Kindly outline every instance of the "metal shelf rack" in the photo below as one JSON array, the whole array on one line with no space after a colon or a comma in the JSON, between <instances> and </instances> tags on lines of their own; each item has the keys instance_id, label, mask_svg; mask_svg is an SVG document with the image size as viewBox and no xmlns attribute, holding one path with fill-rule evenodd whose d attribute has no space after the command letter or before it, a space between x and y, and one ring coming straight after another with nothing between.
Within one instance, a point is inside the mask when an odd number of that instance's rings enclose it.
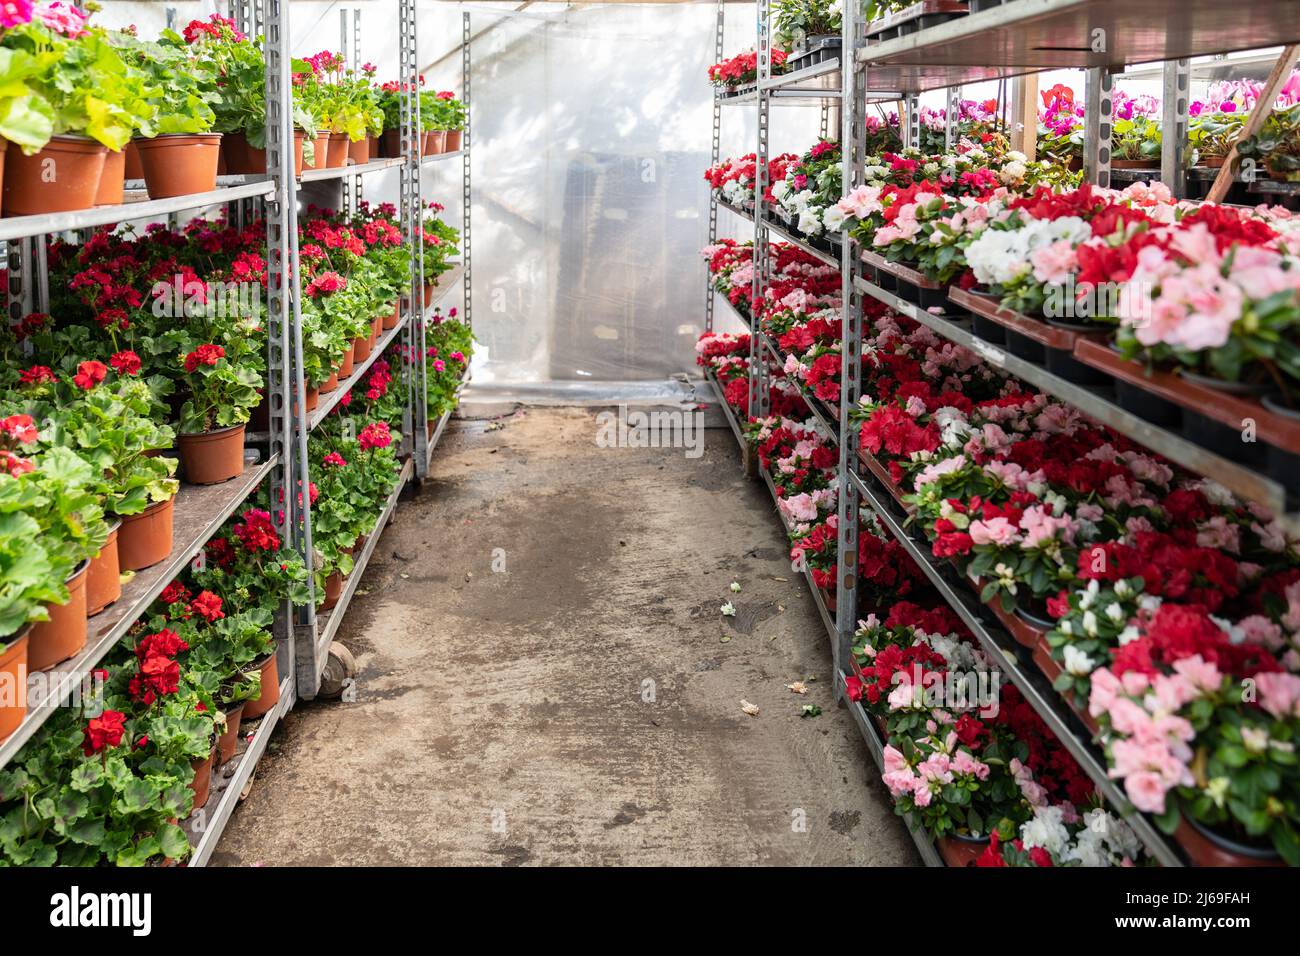
<instances>
[{"instance_id":1,"label":"metal shelf rack","mask_svg":"<svg viewBox=\"0 0 1300 956\"><path fill-rule=\"evenodd\" d=\"M121 639L157 596L261 484L267 486L272 500L289 500L290 508L272 511L280 538L312 561L310 518L287 490L308 485L307 437L390 344L400 341L423 354L424 309L417 307L421 269L421 213L418 182L421 171L443 161L460 160L462 172L463 259L440 292L441 299L457 281L463 285L465 321L470 317L470 134L467 126L461 150L421 157L418 144L418 99L411 97L402 119L403 155L343 167L306 170L296 178L292 153L289 0L229 0L226 11L241 32L265 37L267 175L222 177L211 192L153 200L140 188L128 190L121 205L0 220L0 239L6 246L10 321L49 307L49 287L44 249L49 236L118 223L164 221L177 214L222 208L233 222L258 213L266 220L268 275L266 293L268 430L247 438L266 447L237 479L214 486L182 486L174 505L175 546L166 560L134 575L113 607L90 620L87 647L35 685L24 722L0 743L0 768L10 761ZM398 327L384 332L371 355L310 414L305 411L297 248L297 195L305 184L342 181L342 210L350 210L361 197L363 176L394 169L404 174L401 213L407 237L417 248L409 292L402 297ZM408 370L405 428L408 444L399 479L378 517L341 601L317 629L313 598L301 613L286 604L277 613L272 631L278 642L280 702L250 730L236 758L217 770L208 804L183 823L194 847L189 866L206 865L279 720L300 698L315 696L329 643L336 636L350 599L405 486L428 467L429 455L449 416L444 414L426 451L423 382ZM413 88L417 79L414 0L402 0L401 75ZM360 9L341 10L342 46L355 59L359 48ZM470 13L462 14L462 99L470 104ZM420 436L408 438L418 424Z\"/></svg>"}]
</instances>

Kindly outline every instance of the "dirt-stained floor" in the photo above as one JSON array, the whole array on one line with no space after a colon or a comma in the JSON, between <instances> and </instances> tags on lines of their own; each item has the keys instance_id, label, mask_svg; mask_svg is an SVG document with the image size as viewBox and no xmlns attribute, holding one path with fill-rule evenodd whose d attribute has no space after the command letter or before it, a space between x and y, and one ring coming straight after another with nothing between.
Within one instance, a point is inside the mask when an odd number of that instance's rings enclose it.
<instances>
[{"instance_id":1,"label":"dirt-stained floor","mask_svg":"<svg viewBox=\"0 0 1300 956\"><path fill-rule=\"evenodd\" d=\"M214 865L577 865L912 864L917 857L846 711L832 704L829 644L802 576L791 572L783 533L763 484L743 477L736 442L727 429L708 429L705 454L691 460L682 450L598 448L595 410L529 408L499 421L455 419L437 450L431 481L398 508L340 633L360 665L354 702L304 703L288 715L215 854ZM823 707L822 716L800 718L804 703ZM799 679L809 682L806 697L785 688ZM719 614L727 600L738 609L734 619ZM759 706L757 717L742 712L742 699Z\"/></svg>"}]
</instances>

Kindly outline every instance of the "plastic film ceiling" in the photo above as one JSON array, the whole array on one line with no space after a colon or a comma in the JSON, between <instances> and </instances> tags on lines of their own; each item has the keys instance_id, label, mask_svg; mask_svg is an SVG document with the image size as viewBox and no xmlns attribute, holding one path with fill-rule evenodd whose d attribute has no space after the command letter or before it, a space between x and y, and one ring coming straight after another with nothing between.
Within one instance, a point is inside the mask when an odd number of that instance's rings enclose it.
<instances>
[{"instance_id":1,"label":"plastic film ceiling","mask_svg":"<svg viewBox=\"0 0 1300 956\"><path fill-rule=\"evenodd\" d=\"M702 174L709 162L712 98L705 71L714 60L715 3L524 4L424 2L419 5L419 55L431 87L460 91L462 10L472 13L474 327L480 346L474 365L474 385L481 393L568 401L654 398L674 391L655 386L694 368L694 342L703 328L705 270L698 251L708 240L708 190ZM361 9L361 60L376 63L381 81L397 77L397 0L328 3L293 1L290 10L294 54L341 48L340 9ZM107 3L98 19L108 25L137 24L145 36L158 32L171 6L180 25L226 6L205 2ZM806 150L818 130L818 109L774 109L771 150ZM447 221L460 226L461 184L459 162L435 163L423 176L424 197L445 204ZM754 107L734 106L722 110L722 156L754 151ZM753 4L727 4L724 56L754 47ZM398 181L395 171L365 177L365 197L396 202ZM748 238L753 228L722 211L718 234ZM328 206L338 197L304 190L304 199ZM719 305L716 322L726 328L731 315Z\"/></svg>"}]
</instances>

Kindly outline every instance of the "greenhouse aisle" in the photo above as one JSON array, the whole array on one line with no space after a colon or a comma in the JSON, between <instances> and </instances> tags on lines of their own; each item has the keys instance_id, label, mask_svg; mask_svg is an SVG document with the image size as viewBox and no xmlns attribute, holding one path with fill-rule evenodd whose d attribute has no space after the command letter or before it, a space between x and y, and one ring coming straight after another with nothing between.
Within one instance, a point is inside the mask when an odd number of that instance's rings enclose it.
<instances>
[{"instance_id":1,"label":"greenhouse aisle","mask_svg":"<svg viewBox=\"0 0 1300 956\"><path fill-rule=\"evenodd\" d=\"M828 644L803 578L791 571L784 537L764 486L742 476L735 439L725 427L708 429L704 455L690 460L682 450L597 448L595 411L531 408L498 420L455 420L437 451L431 478L416 498L402 503L342 628L359 668L354 702L305 704L290 713L216 853L218 865L441 864L898 864L918 861L846 711L832 704ZM800 718L804 703L823 707L822 716ZM808 682L805 697L785 687L799 679ZM756 717L742 711L742 699L760 707ZM719 613L729 599L737 610L733 619Z\"/></svg>"}]
</instances>

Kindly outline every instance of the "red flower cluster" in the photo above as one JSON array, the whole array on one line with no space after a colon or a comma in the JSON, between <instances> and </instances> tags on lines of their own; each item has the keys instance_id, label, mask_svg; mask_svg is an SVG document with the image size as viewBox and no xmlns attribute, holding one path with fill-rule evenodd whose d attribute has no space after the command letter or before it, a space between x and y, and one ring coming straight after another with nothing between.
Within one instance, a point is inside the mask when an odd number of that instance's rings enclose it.
<instances>
[{"instance_id":1,"label":"red flower cluster","mask_svg":"<svg viewBox=\"0 0 1300 956\"><path fill-rule=\"evenodd\" d=\"M85 729L82 747L83 754L88 757L101 752L107 748L119 746L125 731L125 715L120 712L105 709L100 715L89 720Z\"/></svg>"},{"instance_id":2,"label":"red flower cluster","mask_svg":"<svg viewBox=\"0 0 1300 956\"><path fill-rule=\"evenodd\" d=\"M261 551L277 551L280 547L280 540L273 526L269 512L251 507L242 516L243 520L234 526L234 533L246 550L254 552Z\"/></svg>"},{"instance_id":3,"label":"red flower cluster","mask_svg":"<svg viewBox=\"0 0 1300 956\"><path fill-rule=\"evenodd\" d=\"M119 375L137 375L141 370L142 364L138 354L130 350L116 352L110 359L110 364Z\"/></svg>"},{"instance_id":4,"label":"red flower cluster","mask_svg":"<svg viewBox=\"0 0 1300 956\"><path fill-rule=\"evenodd\" d=\"M92 360L80 362L77 373L73 378L73 382L78 388L87 391L98 385L106 378L107 368L102 362Z\"/></svg>"},{"instance_id":5,"label":"red flower cluster","mask_svg":"<svg viewBox=\"0 0 1300 956\"><path fill-rule=\"evenodd\" d=\"M388 447L392 440L388 424L382 421L371 423L364 427L358 436L358 443L362 448L371 449L380 449Z\"/></svg>"},{"instance_id":6,"label":"red flower cluster","mask_svg":"<svg viewBox=\"0 0 1300 956\"><path fill-rule=\"evenodd\" d=\"M158 697L174 694L179 689L180 667L174 659L175 655L189 649L189 645L174 631L165 629L144 637L136 644L137 671L128 684L128 690L132 700L150 707Z\"/></svg>"},{"instance_id":7,"label":"red flower cluster","mask_svg":"<svg viewBox=\"0 0 1300 956\"><path fill-rule=\"evenodd\" d=\"M1153 612L1139 611L1138 625L1143 635L1112 651L1113 659L1111 670L1118 678L1131 671L1153 677L1160 672L1160 665L1171 665L1178 661L1195 656L1215 665L1221 672L1240 679L1250 678L1261 672L1277 672L1283 670L1277 660L1260 645L1248 642L1234 644L1203 607L1166 602Z\"/></svg>"},{"instance_id":8,"label":"red flower cluster","mask_svg":"<svg viewBox=\"0 0 1300 956\"><path fill-rule=\"evenodd\" d=\"M214 344L203 344L184 358L184 367L187 373L193 373L200 365L207 366L215 366L221 358L225 358L225 352L222 346Z\"/></svg>"}]
</instances>

